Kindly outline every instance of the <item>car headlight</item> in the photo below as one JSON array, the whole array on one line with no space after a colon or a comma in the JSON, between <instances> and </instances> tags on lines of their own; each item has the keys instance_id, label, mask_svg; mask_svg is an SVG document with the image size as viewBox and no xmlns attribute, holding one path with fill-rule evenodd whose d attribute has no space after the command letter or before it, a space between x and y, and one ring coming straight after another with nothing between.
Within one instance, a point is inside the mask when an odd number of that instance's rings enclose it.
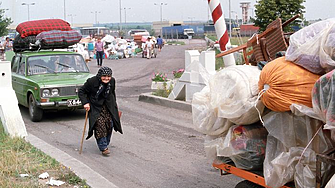
<instances>
[{"instance_id":1,"label":"car headlight","mask_svg":"<svg viewBox=\"0 0 335 188\"><path fill-rule=\"evenodd\" d=\"M54 96L59 96L59 90L55 88L51 90L51 95Z\"/></svg>"},{"instance_id":2,"label":"car headlight","mask_svg":"<svg viewBox=\"0 0 335 188\"><path fill-rule=\"evenodd\" d=\"M48 89L44 89L42 92L42 96L45 97L49 97L50 95L50 90Z\"/></svg>"}]
</instances>

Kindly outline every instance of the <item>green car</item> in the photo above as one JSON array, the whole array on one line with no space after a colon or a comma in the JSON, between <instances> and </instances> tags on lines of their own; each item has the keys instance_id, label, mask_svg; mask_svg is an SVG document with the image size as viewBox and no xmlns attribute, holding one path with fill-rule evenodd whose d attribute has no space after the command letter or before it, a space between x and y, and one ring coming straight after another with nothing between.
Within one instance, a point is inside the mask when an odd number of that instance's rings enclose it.
<instances>
[{"instance_id":1,"label":"green car","mask_svg":"<svg viewBox=\"0 0 335 188\"><path fill-rule=\"evenodd\" d=\"M78 92L80 87L85 83L88 78L93 76L89 71L88 67L82 56L78 53L62 51L39 51L37 52L26 52L16 53L12 59L11 63L12 79L12 85L17 97L19 104L29 108L29 114L32 121L39 121L42 119L44 110L78 109L83 107L80 100L79 101Z\"/></svg>"}]
</instances>

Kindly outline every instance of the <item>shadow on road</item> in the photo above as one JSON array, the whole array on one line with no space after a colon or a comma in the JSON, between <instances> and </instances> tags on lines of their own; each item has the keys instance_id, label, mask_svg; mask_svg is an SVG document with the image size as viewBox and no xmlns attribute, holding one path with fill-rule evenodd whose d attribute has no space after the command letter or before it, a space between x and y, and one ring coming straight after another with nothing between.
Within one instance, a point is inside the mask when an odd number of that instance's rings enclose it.
<instances>
[{"instance_id":1,"label":"shadow on road","mask_svg":"<svg viewBox=\"0 0 335 188\"><path fill-rule=\"evenodd\" d=\"M60 111L54 110L45 110L43 114L43 118L42 118L41 122L48 122L61 121L65 121L76 120L85 119L85 110L83 109L79 109L75 110L58 110ZM23 117L30 120L29 114L29 110L26 107L19 105L19 107L22 117Z\"/></svg>"}]
</instances>

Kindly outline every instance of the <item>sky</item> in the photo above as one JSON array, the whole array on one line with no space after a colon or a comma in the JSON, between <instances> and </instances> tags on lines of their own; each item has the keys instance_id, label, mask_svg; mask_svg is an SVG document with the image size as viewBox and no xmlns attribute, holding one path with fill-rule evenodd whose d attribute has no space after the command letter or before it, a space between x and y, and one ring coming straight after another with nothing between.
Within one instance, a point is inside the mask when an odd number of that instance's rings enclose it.
<instances>
[{"instance_id":1,"label":"sky","mask_svg":"<svg viewBox=\"0 0 335 188\"><path fill-rule=\"evenodd\" d=\"M13 24L17 24L28 20L28 6L21 3L35 3L35 5L29 5L29 14L30 20L53 18L59 18L64 19L64 9L66 14L66 21L72 24L98 23L120 23L120 1L121 1L121 22L148 22L164 20L179 21L207 21L209 17L208 0L1 0L2 4L0 6L1 9L6 9L4 16L11 17L14 22ZM333 10L335 6L335 0L307 0L304 4L306 13L304 15L307 20L324 19L335 17L335 11ZM242 11L240 7L240 2L250 2L249 16L253 16L254 7L256 0L220 0L222 9L227 19L229 16L229 1L231 2L231 17L236 19L236 14L241 20ZM64 8L65 1L65 10Z\"/></svg>"}]
</instances>

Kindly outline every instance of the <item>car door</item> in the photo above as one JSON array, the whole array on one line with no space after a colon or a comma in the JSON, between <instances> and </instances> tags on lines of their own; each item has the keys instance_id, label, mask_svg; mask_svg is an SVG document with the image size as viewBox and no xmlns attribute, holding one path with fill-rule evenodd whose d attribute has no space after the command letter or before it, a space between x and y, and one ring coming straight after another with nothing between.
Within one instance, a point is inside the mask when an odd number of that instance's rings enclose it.
<instances>
[{"instance_id":1,"label":"car door","mask_svg":"<svg viewBox=\"0 0 335 188\"><path fill-rule=\"evenodd\" d=\"M20 56L15 56L14 60L13 58L12 75L12 85L17 97L19 104L26 105L26 93L24 90L26 83L25 79L26 71L26 66L25 59Z\"/></svg>"}]
</instances>

